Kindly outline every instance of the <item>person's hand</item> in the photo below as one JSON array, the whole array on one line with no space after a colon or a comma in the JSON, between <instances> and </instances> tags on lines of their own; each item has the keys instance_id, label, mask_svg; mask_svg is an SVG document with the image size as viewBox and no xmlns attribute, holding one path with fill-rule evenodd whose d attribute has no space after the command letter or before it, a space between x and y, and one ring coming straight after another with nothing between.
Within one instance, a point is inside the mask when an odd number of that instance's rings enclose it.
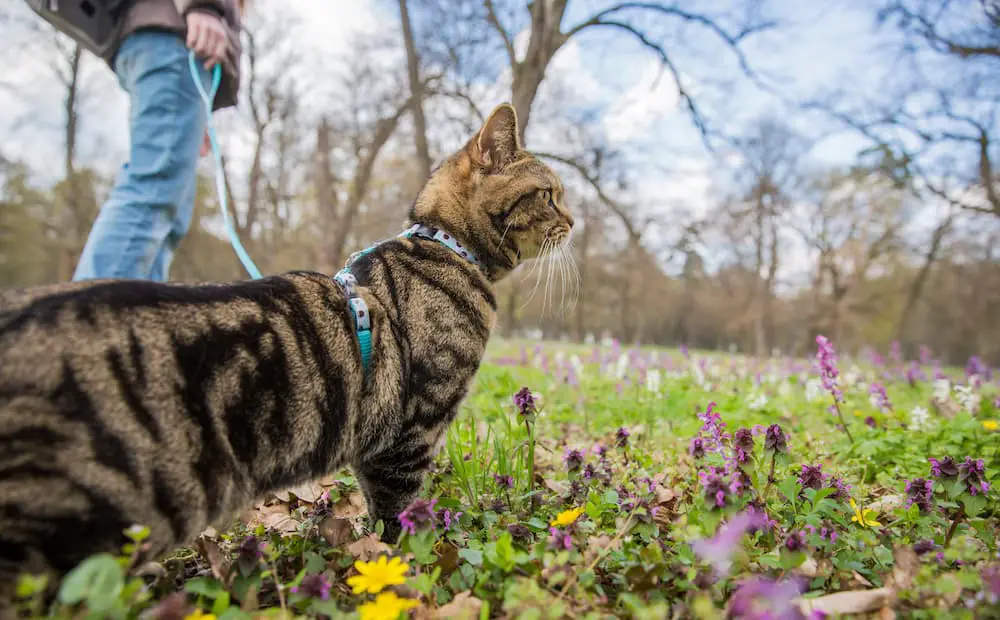
<instances>
[{"instance_id":1,"label":"person's hand","mask_svg":"<svg viewBox=\"0 0 1000 620\"><path fill-rule=\"evenodd\" d=\"M200 58L205 60L205 68L209 69L222 62L225 57L228 45L226 28L221 17L212 13L204 11L192 11L186 16L187 30L186 46Z\"/></svg>"}]
</instances>

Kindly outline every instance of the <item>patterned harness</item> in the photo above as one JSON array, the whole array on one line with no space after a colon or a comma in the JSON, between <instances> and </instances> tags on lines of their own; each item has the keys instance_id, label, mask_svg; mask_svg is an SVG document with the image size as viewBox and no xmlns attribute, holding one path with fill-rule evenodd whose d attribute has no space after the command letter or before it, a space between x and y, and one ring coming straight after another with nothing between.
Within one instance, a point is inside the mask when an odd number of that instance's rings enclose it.
<instances>
[{"instance_id":1,"label":"patterned harness","mask_svg":"<svg viewBox=\"0 0 1000 620\"><path fill-rule=\"evenodd\" d=\"M350 256L345 267L338 272L333 278L341 287L354 318L356 333L360 349L363 368L367 372L370 366L372 350L370 312L366 303L357 291L358 281L349 269L356 260L369 253L385 241L381 241L370 247L355 253ZM397 236L397 238L408 238L417 237L439 242L476 266L482 268L482 264L472 251L462 245L450 234L440 229L418 224L416 224Z\"/></svg>"}]
</instances>

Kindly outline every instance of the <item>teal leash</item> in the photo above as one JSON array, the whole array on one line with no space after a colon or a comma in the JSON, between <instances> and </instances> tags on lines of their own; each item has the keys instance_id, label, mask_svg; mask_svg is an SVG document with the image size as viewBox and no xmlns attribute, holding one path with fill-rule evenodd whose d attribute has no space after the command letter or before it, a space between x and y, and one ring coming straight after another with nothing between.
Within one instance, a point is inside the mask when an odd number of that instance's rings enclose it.
<instances>
[{"instance_id":1,"label":"teal leash","mask_svg":"<svg viewBox=\"0 0 1000 620\"><path fill-rule=\"evenodd\" d=\"M211 89L207 92L202 82L197 59L192 50L189 54L189 70L204 105L206 113L206 128L208 135L215 166L215 183L220 206L231 244L244 268L253 279L261 279L263 276L243 246L240 240L229 211L228 199L221 150L218 143L212 117L212 106L222 80L222 69L220 64L216 64L213 69Z\"/></svg>"}]
</instances>

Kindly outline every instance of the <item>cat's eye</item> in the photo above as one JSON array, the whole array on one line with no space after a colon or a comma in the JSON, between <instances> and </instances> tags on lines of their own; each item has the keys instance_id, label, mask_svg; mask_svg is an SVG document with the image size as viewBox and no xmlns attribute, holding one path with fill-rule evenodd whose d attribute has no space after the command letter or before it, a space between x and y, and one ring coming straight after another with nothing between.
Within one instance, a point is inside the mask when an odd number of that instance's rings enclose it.
<instances>
[{"instance_id":1,"label":"cat's eye","mask_svg":"<svg viewBox=\"0 0 1000 620\"><path fill-rule=\"evenodd\" d=\"M550 207L554 209L556 208L554 201L552 192L548 190L541 190L541 199Z\"/></svg>"}]
</instances>

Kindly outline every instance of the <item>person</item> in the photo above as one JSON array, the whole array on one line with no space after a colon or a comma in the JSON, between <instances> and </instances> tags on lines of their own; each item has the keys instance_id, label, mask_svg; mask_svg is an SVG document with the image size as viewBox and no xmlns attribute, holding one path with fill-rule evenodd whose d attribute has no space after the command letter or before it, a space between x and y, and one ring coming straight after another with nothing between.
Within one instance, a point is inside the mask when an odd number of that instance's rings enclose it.
<instances>
[{"instance_id":1,"label":"person","mask_svg":"<svg viewBox=\"0 0 1000 620\"><path fill-rule=\"evenodd\" d=\"M239 88L241 48L239 38L245 0L128 0L121 5L118 42L105 56L130 99L130 152L107 199L94 222L72 280L115 278L167 280L175 249L186 234L193 216L199 156L205 153L206 111L189 68L189 49L199 58L198 72L207 91L211 84L211 69L221 62L223 77L212 111L235 105Z\"/></svg>"}]
</instances>

